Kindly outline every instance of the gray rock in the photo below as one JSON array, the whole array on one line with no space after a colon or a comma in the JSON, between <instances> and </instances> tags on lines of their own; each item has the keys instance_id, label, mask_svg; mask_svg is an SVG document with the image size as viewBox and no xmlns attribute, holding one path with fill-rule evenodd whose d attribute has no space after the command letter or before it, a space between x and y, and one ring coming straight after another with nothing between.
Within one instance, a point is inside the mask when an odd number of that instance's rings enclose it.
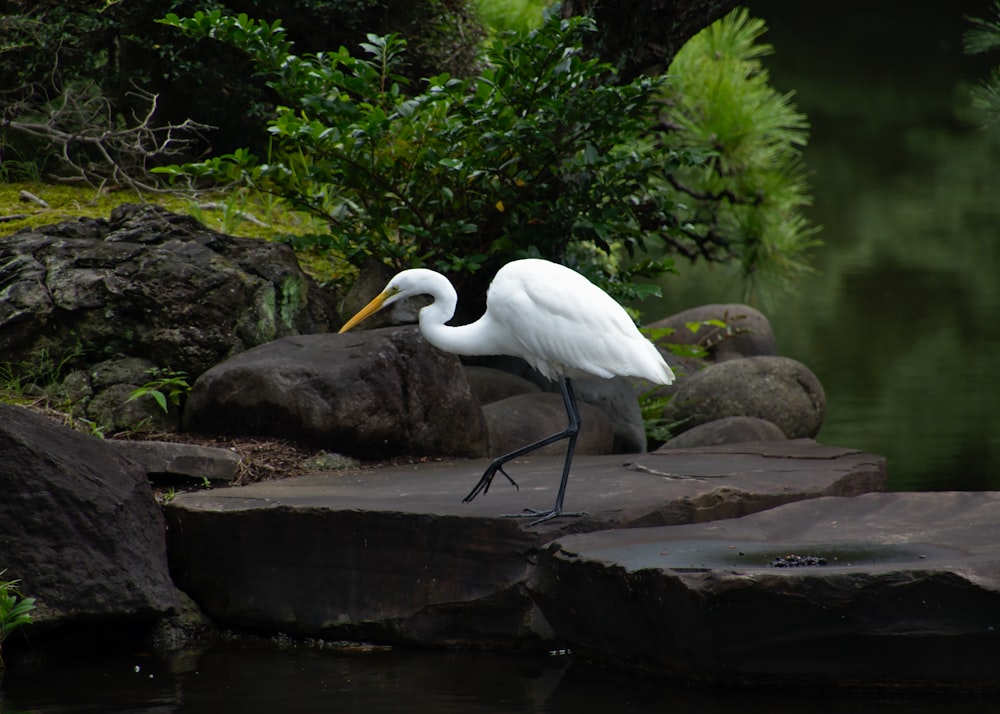
<instances>
[{"instance_id":1,"label":"gray rock","mask_svg":"<svg viewBox=\"0 0 1000 714\"><path fill-rule=\"evenodd\" d=\"M209 433L277 436L364 458L387 458L402 454L451 455L481 455L487 452L486 426L478 403L472 394L457 357L437 350L419 336L418 329L410 327L349 332L343 335L310 335L284 338L239 354L204 373L195 383L185 406L184 423L187 430Z\"/></svg>"},{"instance_id":2,"label":"gray rock","mask_svg":"<svg viewBox=\"0 0 1000 714\"><path fill-rule=\"evenodd\" d=\"M114 210L109 220L84 219L17 232L0 242L0 353L10 363L32 365L44 357L68 371L119 357L142 359L155 366L187 372L192 378L234 353L284 335L324 331L337 320L333 302L301 271L290 248L284 244L226 236L209 230L190 217L176 215L156 207L123 204Z\"/></svg>"},{"instance_id":3,"label":"gray rock","mask_svg":"<svg viewBox=\"0 0 1000 714\"><path fill-rule=\"evenodd\" d=\"M192 444L147 440L131 440L114 439L106 441L110 446L143 469L148 478L173 480L181 479L200 484L206 480L216 484L227 484L239 477L242 460L238 454L227 449Z\"/></svg>"},{"instance_id":4,"label":"gray rock","mask_svg":"<svg viewBox=\"0 0 1000 714\"><path fill-rule=\"evenodd\" d=\"M179 423L180 409L168 401L168 411L164 412L152 397L147 395L132 401L131 396L139 385L131 383L110 385L88 400L83 417L94 423L102 431L176 431ZM81 411L75 408L76 414Z\"/></svg>"},{"instance_id":5,"label":"gray rock","mask_svg":"<svg viewBox=\"0 0 1000 714\"><path fill-rule=\"evenodd\" d=\"M714 420L694 427L667 441L659 449L685 448L747 442L783 440L787 438L779 428L769 421L753 417L736 416Z\"/></svg>"},{"instance_id":6,"label":"gray rock","mask_svg":"<svg viewBox=\"0 0 1000 714\"><path fill-rule=\"evenodd\" d=\"M585 403L595 406L606 414L613 432L613 443L610 453L640 453L646 451L647 443L643 418L635 391L630 380L622 377L611 379L594 378L573 380L572 384L578 402ZM549 389L557 388L554 384Z\"/></svg>"},{"instance_id":7,"label":"gray rock","mask_svg":"<svg viewBox=\"0 0 1000 714\"><path fill-rule=\"evenodd\" d=\"M744 357L777 354L776 342L773 330L768 319L756 309L742 304L711 304L691 308L648 325L652 329L671 328L675 331L661 341L682 344L698 344L706 348L711 361L718 362ZM702 324L693 332L688 327L688 323L701 323L710 319L725 322L726 327Z\"/></svg>"},{"instance_id":8,"label":"gray rock","mask_svg":"<svg viewBox=\"0 0 1000 714\"><path fill-rule=\"evenodd\" d=\"M839 687L884 686L996 688L1000 658L1000 493L880 493L801 501L738 519L665 528L606 531L559 538L533 581L533 595L551 626L574 651L620 664L626 663L682 680L730 684Z\"/></svg>"},{"instance_id":9,"label":"gray rock","mask_svg":"<svg viewBox=\"0 0 1000 714\"><path fill-rule=\"evenodd\" d=\"M491 403L482 408L489 434L490 456L495 457L511 452L518 448L564 430L569 424L562 396L556 394L538 392L514 396ZM614 436L611 421L601 409L580 401L581 425L575 449L577 454L612 454ZM566 454L567 440L562 440L532 452L538 454Z\"/></svg>"},{"instance_id":10,"label":"gray rock","mask_svg":"<svg viewBox=\"0 0 1000 714\"><path fill-rule=\"evenodd\" d=\"M414 643L426 646L466 645L519 649L558 640L527 594L541 544L572 532L698 522L739 516L793 501L827 495L849 495L886 487L885 458L799 440L641 455L624 462L621 456L579 456L575 461L566 496L566 508L586 510L586 517L557 519L532 527L529 519L497 518L498 514L551 507L559 482L563 455L529 457L507 465L518 490L499 475L488 492L465 504L462 500L479 478L487 461L434 461L357 473L315 474L230 488L181 494L166 504L172 571L180 586L221 623L324 638ZM580 610L580 617L598 620L614 616L619 600L594 600Z\"/></svg>"},{"instance_id":11,"label":"gray rock","mask_svg":"<svg viewBox=\"0 0 1000 714\"><path fill-rule=\"evenodd\" d=\"M43 392L53 403L70 406L70 411L74 417L92 422L95 429L105 434L120 431L176 431L180 422L180 407L168 399L166 412L150 394L132 399L133 392L153 379L151 372L155 365L141 358L119 356L93 365L88 370L73 370L60 382L49 385Z\"/></svg>"},{"instance_id":12,"label":"gray rock","mask_svg":"<svg viewBox=\"0 0 1000 714\"><path fill-rule=\"evenodd\" d=\"M789 438L814 437L820 430L825 414L825 394L819 380L806 366L790 358L774 356L761 356L730 360L708 366L682 383L664 412L664 418L669 422L676 422L687 428L726 417L739 416L755 417L772 422Z\"/></svg>"},{"instance_id":13,"label":"gray rock","mask_svg":"<svg viewBox=\"0 0 1000 714\"><path fill-rule=\"evenodd\" d=\"M580 453L638 453L646 450L646 438L642 414L631 382L625 378L605 379L573 379L573 388L579 404L588 404L602 410L613 433L613 441L606 451L589 451ZM482 360L493 367L467 364L466 369L471 385L484 406L508 397L545 391L557 395L560 406L562 402L558 384L548 380L529 368L523 360L512 358ZM527 423L506 428L529 433L537 433L543 430L532 427L530 416ZM492 425L500 425L499 421L488 416L492 434ZM497 437L497 443L511 443L502 437ZM516 404L527 405L531 400L522 400ZM565 418L558 430L565 427Z\"/></svg>"},{"instance_id":14,"label":"gray rock","mask_svg":"<svg viewBox=\"0 0 1000 714\"><path fill-rule=\"evenodd\" d=\"M111 621L120 632L150 625L177 606L178 598L167 568L164 522L144 472L104 441L64 427L26 409L0 404L0 567L6 569L4 579L20 579L24 595L37 598L31 635L32 642L53 630L78 629L100 635ZM5 652L20 639L12 637L5 644Z\"/></svg>"},{"instance_id":15,"label":"gray rock","mask_svg":"<svg viewBox=\"0 0 1000 714\"><path fill-rule=\"evenodd\" d=\"M466 365L464 369L472 391L483 406L511 397L523 394L538 393L542 389L535 383L525 378L506 371L489 367L472 365Z\"/></svg>"}]
</instances>

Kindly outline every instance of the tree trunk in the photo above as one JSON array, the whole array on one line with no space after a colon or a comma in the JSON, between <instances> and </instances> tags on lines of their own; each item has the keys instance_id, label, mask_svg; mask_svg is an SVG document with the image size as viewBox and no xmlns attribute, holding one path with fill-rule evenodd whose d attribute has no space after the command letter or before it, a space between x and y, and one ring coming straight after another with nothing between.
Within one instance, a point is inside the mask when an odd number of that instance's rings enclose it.
<instances>
[{"instance_id":1,"label":"tree trunk","mask_svg":"<svg viewBox=\"0 0 1000 714\"><path fill-rule=\"evenodd\" d=\"M598 25L598 31L593 41L593 51L604 60L613 63L620 72L620 81L627 82L641 74L657 74L666 70L676 53L690 37L722 16L737 4L736 0L641 0L637 2L628 0L563 0L562 16L588 15L594 17Z\"/></svg>"}]
</instances>

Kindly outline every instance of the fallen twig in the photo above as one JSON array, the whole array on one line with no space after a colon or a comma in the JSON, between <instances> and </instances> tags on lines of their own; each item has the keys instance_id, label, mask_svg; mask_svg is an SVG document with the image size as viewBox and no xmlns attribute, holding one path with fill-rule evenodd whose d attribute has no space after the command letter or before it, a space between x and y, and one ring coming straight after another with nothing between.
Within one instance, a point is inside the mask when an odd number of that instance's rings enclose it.
<instances>
[{"instance_id":1,"label":"fallen twig","mask_svg":"<svg viewBox=\"0 0 1000 714\"><path fill-rule=\"evenodd\" d=\"M32 193L26 190L19 190L19 199L23 201L33 202L43 208L50 208L49 204L43 199Z\"/></svg>"}]
</instances>

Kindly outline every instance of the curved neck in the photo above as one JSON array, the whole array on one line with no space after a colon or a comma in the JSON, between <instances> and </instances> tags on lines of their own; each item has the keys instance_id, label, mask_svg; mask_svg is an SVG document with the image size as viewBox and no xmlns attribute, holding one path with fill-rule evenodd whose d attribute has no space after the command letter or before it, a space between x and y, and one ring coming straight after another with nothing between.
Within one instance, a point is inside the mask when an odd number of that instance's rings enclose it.
<instances>
[{"instance_id":1,"label":"curved neck","mask_svg":"<svg viewBox=\"0 0 1000 714\"><path fill-rule=\"evenodd\" d=\"M461 355L488 355L497 354L499 346L496 342L495 336L489 328L489 319L487 315L473 323L461 326L449 326L445 324L454 314L457 303L457 295L450 283L442 275L442 283L433 286L437 289L432 292L433 302L419 311L419 321L421 333L432 345L444 351Z\"/></svg>"},{"instance_id":2,"label":"curved neck","mask_svg":"<svg viewBox=\"0 0 1000 714\"><path fill-rule=\"evenodd\" d=\"M498 354L499 346L495 341L495 337L487 328L487 318L485 317L469 325L457 326L449 326L444 323L453 315L453 306L446 306L447 310L438 309L439 302L435 302L421 310L419 315L421 332L427 341L441 350L460 355L487 355Z\"/></svg>"}]
</instances>

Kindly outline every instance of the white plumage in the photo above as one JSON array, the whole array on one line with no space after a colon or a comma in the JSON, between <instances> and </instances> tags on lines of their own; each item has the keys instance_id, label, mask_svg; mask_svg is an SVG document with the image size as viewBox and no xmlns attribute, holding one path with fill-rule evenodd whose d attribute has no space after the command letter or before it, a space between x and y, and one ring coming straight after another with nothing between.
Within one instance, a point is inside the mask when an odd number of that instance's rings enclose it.
<instances>
[{"instance_id":1,"label":"white plumage","mask_svg":"<svg viewBox=\"0 0 1000 714\"><path fill-rule=\"evenodd\" d=\"M571 269L539 258L510 262L498 271L487 293L487 312L473 324L452 327L445 324L454 314L458 295L445 276L427 269L404 270L392 278L382 292L340 329L344 332L383 307L410 296L428 294L434 301L419 311L420 332L434 347L460 355L508 355L521 357L545 377L560 383L570 423L564 431L494 460L466 501L487 490L497 470L513 481L503 469L503 464L519 455L562 438L570 439L563 477L555 508L542 514L538 522L562 514L562 501L580 419L569 379L587 376L605 377L626 376L642 378L657 384L670 384L675 377L655 346L643 337L625 310L605 292Z\"/></svg>"}]
</instances>

